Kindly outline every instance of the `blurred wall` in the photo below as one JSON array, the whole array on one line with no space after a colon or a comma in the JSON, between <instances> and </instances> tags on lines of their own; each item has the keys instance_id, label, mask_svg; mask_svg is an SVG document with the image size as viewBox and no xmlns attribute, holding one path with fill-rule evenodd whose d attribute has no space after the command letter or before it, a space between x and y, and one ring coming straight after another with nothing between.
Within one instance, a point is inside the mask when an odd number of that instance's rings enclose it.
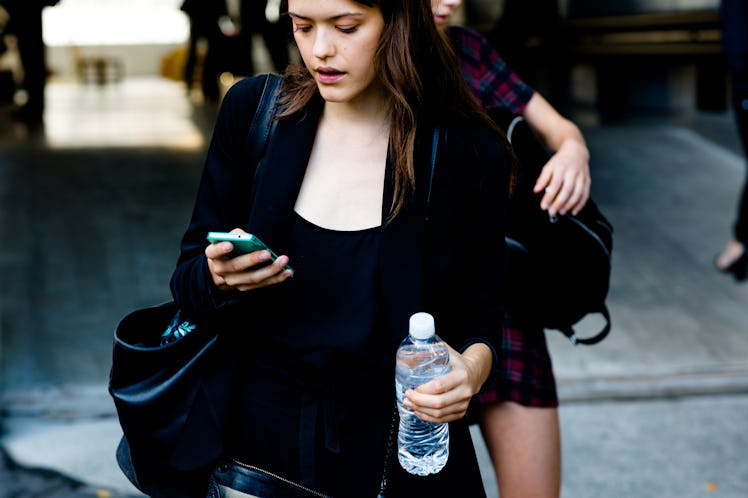
<instances>
[{"instance_id":1,"label":"blurred wall","mask_svg":"<svg viewBox=\"0 0 748 498\"><path fill-rule=\"evenodd\" d=\"M116 60L124 69L126 75L155 75L160 73L163 57L187 42L189 29L187 16L180 10L181 0L68 0L62 0L58 5L44 9L43 15L45 43L48 47L48 62L55 75L66 77L75 75L77 65L81 58L94 58Z\"/></svg>"},{"instance_id":2,"label":"blurred wall","mask_svg":"<svg viewBox=\"0 0 748 498\"><path fill-rule=\"evenodd\" d=\"M48 46L48 63L55 76L67 79L81 76L77 72L77 63L84 58L92 59L101 58L116 61L122 65L124 76L149 76L161 74L161 66L163 59L184 45L179 43L171 44L144 44L110 45L60 46Z\"/></svg>"},{"instance_id":3,"label":"blurred wall","mask_svg":"<svg viewBox=\"0 0 748 498\"><path fill-rule=\"evenodd\" d=\"M490 30L501 16L503 12L504 0L466 0L463 5L465 24L480 32L485 33Z\"/></svg>"},{"instance_id":4,"label":"blurred wall","mask_svg":"<svg viewBox=\"0 0 748 498\"><path fill-rule=\"evenodd\" d=\"M569 16L587 17L592 16L617 15L662 12L676 12L688 10L697 10L717 8L720 0L603 0L564 0L564 12Z\"/></svg>"},{"instance_id":5,"label":"blurred wall","mask_svg":"<svg viewBox=\"0 0 748 498\"><path fill-rule=\"evenodd\" d=\"M597 81L599 74L592 65L581 63L564 66L563 45L558 42L559 24L570 18L662 13L673 13L718 9L719 0L465 0L466 24L486 34L512 68L558 106L572 105L595 106L598 99ZM661 58L656 63L628 64L634 68L626 74L628 96L622 105L628 108L659 111L690 110L697 108L697 66L684 58L668 60Z\"/></svg>"}]
</instances>

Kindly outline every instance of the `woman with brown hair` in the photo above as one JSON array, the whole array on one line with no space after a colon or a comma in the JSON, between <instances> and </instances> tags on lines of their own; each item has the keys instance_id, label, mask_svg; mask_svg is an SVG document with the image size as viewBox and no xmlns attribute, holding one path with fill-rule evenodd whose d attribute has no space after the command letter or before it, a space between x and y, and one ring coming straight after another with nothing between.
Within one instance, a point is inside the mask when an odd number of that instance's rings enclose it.
<instances>
[{"instance_id":1,"label":"woman with brown hair","mask_svg":"<svg viewBox=\"0 0 748 498\"><path fill-rule=\"evenodd\" d=\"M509 179L509 161L503 137L472 98L448 46L434 25L429 0L288 0L287 9L304 66L287 71L281 88L276 128L256 174L249 172L246 140L265 77L247 78L233 87L224 99L209 149L192 219L184 236L171 287L175 300L187 315L222 320L238 362L235 416L212 478L210 496L265 495L254 473L277 476L327 496L375 496L386 487L386 496L477 497L485 496L465 416L470 400L491 377L497 360L494 339L502 321L502 280L504 272L504 221ZM400 468L391 448L394 407L395 350L407 333L409 315L423 310L435 316L437 333L450 345L450 373L406 393L406 403L424 421L450 424L450 457L443 471L427 477L412 476ZM208 231L252 232L280 255L271 265L267 250L234 256L231 242L207 245Z\"/></svg>"}]
</instances>

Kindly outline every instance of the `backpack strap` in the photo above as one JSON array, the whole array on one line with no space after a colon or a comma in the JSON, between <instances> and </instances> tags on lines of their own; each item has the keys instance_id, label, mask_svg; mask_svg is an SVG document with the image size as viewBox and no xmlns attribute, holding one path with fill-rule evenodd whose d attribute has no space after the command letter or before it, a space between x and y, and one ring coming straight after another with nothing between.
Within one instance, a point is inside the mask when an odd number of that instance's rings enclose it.
<instances>
[{"instance_id":1,"label":"backpack strap","mask_svg":"<svg viewBox=\"0 0 748 498\"><path fill-rule=\"evenodd\" d=\"M251 123L248 133L248 147L250 159L250 163L255 166L258 165L265 152L269 140L277 125L277 120L274 119L275 115L275 108L281 85L283 81L282 76L268 72L263 88L258 106Z\"/></svg>"},{"instance_id":2,"label":"backpack strap","mask_svg":"<svg viewBox=\"0 0 748 498\"><path fill-rule=\"evenodd\" d=\"M557 328L575 345L583 344L584 345L593 345L603 340L609 333L611 329L611 320L609 311L605 305L603 304L601 309L597 312L604 317L606 322L605 326L596 334L592 336L584 338L579 338L576 334L572 326Z\"/></svg>"},{"instance_id":3,"label":"backpack strap","mask_svg":"<svg viewBox=\"0 0 748 498\"><path fill-rule=\"evenodd\" d=\"M438 126L433 129L432 146L431 156L430 163L430 175L428 191L427 196L427 213L426 220L428 220L428 208L430 205L430 199L432 190L433 180L435 170L435 166L437 155L438 146L440 137L440 129Z\"/></svg>"}]
</instances>

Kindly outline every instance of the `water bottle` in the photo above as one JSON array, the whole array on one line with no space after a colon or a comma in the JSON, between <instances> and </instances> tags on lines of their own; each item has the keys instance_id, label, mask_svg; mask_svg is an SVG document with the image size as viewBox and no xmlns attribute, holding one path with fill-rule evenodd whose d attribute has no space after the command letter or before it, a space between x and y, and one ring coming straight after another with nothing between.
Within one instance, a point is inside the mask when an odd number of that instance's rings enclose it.
<instances>
[{"instance_id":1,"label":"water bottle","mask_svg":"<svg viewBox=\"0 0 748 498\"><path fill-rule=\"evenodd\" d=\"M411 316L409 324L409 335L399 346L396 358L396 389L397 403L400 419L398 435L398 460L403 469L412 474L424 476L439 472L446 464L449 453L449 428L447 423L440 424L427 422L420 419L409 409L403 406L404 393L408 389L417 387L449 372L449 354L447 346L435 333L434 320L429 313L417 313Z\"/></svg>"}]
</instances>

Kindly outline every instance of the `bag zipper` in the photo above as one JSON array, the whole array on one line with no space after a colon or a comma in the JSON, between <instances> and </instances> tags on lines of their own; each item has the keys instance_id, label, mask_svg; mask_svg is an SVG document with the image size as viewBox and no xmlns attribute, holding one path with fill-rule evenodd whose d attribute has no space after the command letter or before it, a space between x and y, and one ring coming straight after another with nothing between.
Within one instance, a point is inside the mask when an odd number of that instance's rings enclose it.
<instances>
[{"instance_id":1,"label":"bag zipper","mask_svg":"<svg viewBox=\"0 0 748 498\"><path fill-rule=\"evenodd\" d=\"M321 498L332 498L331 496L325 495L319 492L283 477L269 471L239 461L232 458L229 460L234 464L235 464L246 469L261 473L269 476L280 481Z\"/></svg>"}]
</instances>

